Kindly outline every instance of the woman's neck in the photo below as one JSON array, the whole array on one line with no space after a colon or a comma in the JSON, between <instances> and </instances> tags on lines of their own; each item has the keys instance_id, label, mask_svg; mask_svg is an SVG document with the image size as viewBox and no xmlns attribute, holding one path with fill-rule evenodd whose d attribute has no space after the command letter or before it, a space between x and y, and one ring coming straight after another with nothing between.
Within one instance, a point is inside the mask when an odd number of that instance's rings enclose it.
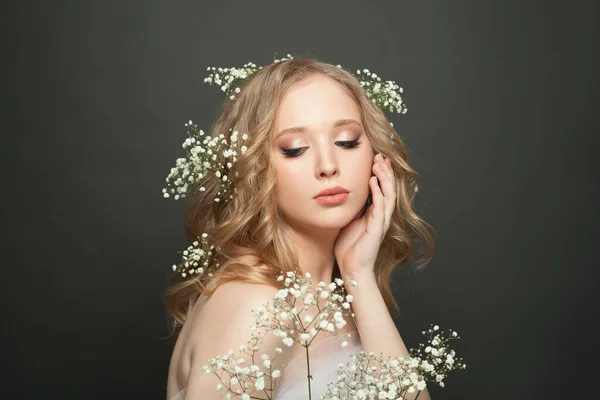
<instances>
[{"instance_id":1,"label":"woman's neck","mask_svg":"<svg viewBox=\"0 0 600 400\"><path fill-rule=\"evenodd\" d=\"M294 230L288 227L288 231L292 240L296 246L298 254L299 267L305 273L310 273L312 278L313 284L322 281L327 284L331 282L335 262L334 247L335 242L340 231L339 229L326 230L322 229L311 232Z\"/></svg>"}]
</instances>

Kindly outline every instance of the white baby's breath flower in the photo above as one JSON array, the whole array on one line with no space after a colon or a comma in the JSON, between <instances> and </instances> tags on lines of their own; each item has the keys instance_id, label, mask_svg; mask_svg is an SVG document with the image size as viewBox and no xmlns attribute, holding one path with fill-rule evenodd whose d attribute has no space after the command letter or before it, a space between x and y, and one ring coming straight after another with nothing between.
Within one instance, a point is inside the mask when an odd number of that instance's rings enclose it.
<instances>
[{"instance_id":1,"label":"white baby's breath flower","mask_svg":"<svg viewBox=\"0 0 600 400\"><path fill-rule=\"evenodd\" d=\"M221 178L224 197L225 201L230 196L230 179L226 172L234 165L227 160L238 153L233 149L228 147L226 136L222 133L215 137L206 136L203 131L198 129L191 120L185 124L193 130L193 136L186 139L183 143L183 147L188 153L188 158L177 158L176 167L171 169L166 179L167 187L162 189L163 197L167 198L172 197L177 200L186 196L193 185L202 181L211 171L217 178ZM235 144L236 135L232 133L230 137ZM199 185L199 191L205 191L204 185ZM247 138L247 134L243 134L243 138ZM241 148L246 149L245 144Z\"/></svg>"},{"instance_id":2,"label":"white baby's breath flower","mask_svg":"<svg viewBox=\"0 0 600 400\"><path fill-rule=\"evenodd\" d=\"M331 382L325 395L327 399L339 398L350 399L358 398L358 390L364 390L363 394L371 393L372 398L406 398L406 394L426 390L428 380L444 387L443 379L449 371L457 369L465 369L465 364L460 361L458 366L453 365L449 360L454 360L455 355L453 350L449 350L445 347L438 348L420 345L418 354L411 350L409 357L398 357L391 359L387 359L372 352L368 354L363 351L351 355L351 362L345 364L340 364L340 369L336 382ZM433 349L446 355L446 363L436 362L431 354ZM429 334L429 339L431 343L433 332L438 332L439 328L435 330L431 329L422 333ZM441 342L446 343L442 333L434 337ZM366 364L367 360L377 363L371 367ZM344 387L346 391L340 392ZM451 333L450 338L455 337Z\"/></svg>"},{"instance_id":3,"label":"white baby's breath flower","mask_svg":"<svg viewBox=\"0 0 600 400\"><path fill-rule=\"evenodd\" d=\"M302 333L300 336L301 343L307 344L310 339L311 339L311 335L306 333Z\"/></svg>"},{"instance_id":4,"label":"white baby's breath flower","mask_svg":"<svg viewBox=\"0 0 600 400\"><path fill-rule=\"evenodd\" d=\"M255 387L258 390L263 390L265 386L265 382L264 377L261 377L256 380Z\"/></svg>"}]
</instances>

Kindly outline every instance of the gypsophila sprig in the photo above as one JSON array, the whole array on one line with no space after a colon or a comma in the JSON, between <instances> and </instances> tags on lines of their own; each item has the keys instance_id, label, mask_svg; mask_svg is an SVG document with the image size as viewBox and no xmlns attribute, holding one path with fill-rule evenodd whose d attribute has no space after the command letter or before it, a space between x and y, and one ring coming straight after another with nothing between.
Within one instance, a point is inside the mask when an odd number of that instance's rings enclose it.
<instances>
[{"instance_id":1,"label":"gypsophila sprig","mask_svg":"<svg viewBox=\"0 0 600 400\"><path fill-rule=\"evenodd\" d=\"M208 360L209 364L203 365L203 369L207 375L212 374L218 377L221 383L216 386L217 392L226 387L225 398L240 397L245 400L252 398L257 398L252 396L256 391L267 394L267 398L272 398L272 394L277 380L281 375L281 371L273 368L272 360L283 352L281 348L269 349L268 352L261 355L262 365L254 364L255 355L259 348L259 344L263 342L266 332L262 334L254 332L256 328L252 327L251 338L246 345L241 345L237 356L233 350L229 350L227 354L213 358ZM240 354L248 354L253 363L248 366L244 366L245 360Z\"/></svg>"},{"instance_id":2,"label":"gypsophila sprig","mask_svg":"<svg viewBox=\"0 0 600 400\"><path fill-rule=\"evenodd\" d=\"M335 382L329 382L327 391L320 397L324 399L336 400L355 399L406 399L407 394L412 393L420 394L427 386L427 382L435 383L444 388L444 380L450 371L467 368L461 358L457 358L455 351L449 348L448 341L460 338L455 331L451 331L449 336L445 336L437 325L422 333L428 336L428 345L420 344L417 350L411 349L408 357L384 357L382 353L378 356L371 351L368 355L364 350L350 355L351 361L339 365L338 374Z\"/></svg>"},{"instance_id":3,"label":"gypsophila sprig","mask_svg":"<svg viewBox=\"0 0 600 400\"><path fill-rule=\"evenodd\" d=\"M230 146L224 134L213 137L206 135L190 120L185 126L191 128L193 132L184 142L182 146L187 151L187 158L177 158L176 166L171 169L166 179L167 187L162 189L163 195L166 199L172 196L176 200L186 197L191 187L206 177L209 173L213 173L221 183L221 189L214 198L214 202L225 201L233 197L230 193L230 179L227 174L240 155L237 150L239 139L241 144L239 148L242 155L248 148L243 144L249 137L245 133L240 136L238 132L230 130ZM205 191L205 187L201 186L199 191Z\"/></svg>"},{"instance_id":4,"label":"gypsophila sprig","mask_svg":"<svg viewBox=\"0 0 600 400\"><path fill-rule=\"evenodd\" d=\"M213 85L217 84L230 100L235 99L235 95L241 92L241 90L238 85L242 81L260 69L263 69L252 62L248 62L241 68L231 67L227 68L219 67L207 67L207 71L210 71L209 76L204 79L204 82ZM291 59L294 58L289 54L287 54L287 58L275 59L274 63Z\"/></svg>"},{"instance_id":5,"label":"gypsophila sprig","mask_svg":"<svg viewBox=\"0 0 600 400\"><path fill-rule=\"evenodd\" d=\"M344 282L338 278L328 285L321 281L313 287L310 274L303 275L295 272L288 272L278 276L277 281L283 282L284 288L277 292L272 301L252 311L255 318L255 325L251 327L252 337L248 346L241 346L239 350L247 353L253 361L259 344L263 342L265 335L269 332L280 338L286 347L291 347L295 342L301 344L306 350L308 371L307 376L310 400L310 387L311 383L309 347L320 331L333 332L346 326L345 317L351 314L352 296L345 294ZM204 366L206 373L218 376L222 383L217 387L219 391L224 386L228 389L227 396L250 396L257 390L263 390L269 399L274 386L281 373L278 369L272 370L273 359L282 352L282 348L275 348L276 354L262 354L263 368L256 365L243 368L238 365L244 362L243 358L234 358L232 349L225 356L209 359L209 365ZM229 379L222 380L222 375L229 375ZM341 346L346 347L348 342L342 341ZM270 384L265 388L265 377ZM346 280L350 283L356 285L355 281ZM336 335L337 340L343 341L341 337ZM232 388L232 384L238 384L237 388ZM262 334L255 333L258 329Z\"/></svg>"},{"instance_id":6,"label":"gypsophila sprig","mask_svg":"<svg viewBox=\"0 0 600 400\"><path fill-rule=\"evenodd\" d=\"M341 279L337 278L328 285L322 281L313 287L311 276L308 272L304 275L291 271L279 276L277 280L284 283L284 288L278 291L273 300L267 307L267 314L263 314L257 321L257 326L272 330L276 336L280 337L286 346L291 346L295 341L305 347L310 345L319 332L324 331L333 333L338 329L342 329L347 323L346 319L348 315L354 316L351 310L351 303L353 299L351 295L346 295L344 283ZM287 330L285 321L293 321L294 328ZM346 347L347 343L342 343L342 347Z\"/></svg>"},{"instance_id":7,"label":"gypsophila sprig","mask_svg":"<svg viewBox=\"0 0 600 400\"><path fill-rule=\"evenodd\" d=\"M399 87L394 81L390 80L382 82L381 78L367 69L363 69L362 72L358 69L356 75L371 101L382 109L387 110L393 113L399 113L404 114L407 112L407 108L402 99L403 88Z\"/></svg>"},{"instance_id":8,"label":"gypsophila sprig","mask_svg":"<svg viewBox=\"0 0 600 400\"><path fill-rule=\"evenodd\" d=\"M358 69L355 74L351 72L359 81L361 85L372 102L384 110L398 114L406 114L407 108L402 99L403 88L399 87L393 80L382 81L381 77L367 69L362 70ZM213 85L218 85L228 98L234 100L236 94L240 93L239 83L254 73L262 68L251 62L247 62L242 68L231 67L227 68L219 67L206 67L209 72L209 76L204 79L204 82ZM287 56L279 59L274 59L274 63L277 63L293 59L293 55L287 54ZM342 68L339 64L335 67Z\"/></svg>"},{"instance_id":9,"label":"gypsophila sprig","mask_svg":"<svg viewBox=\"0 0 600 400\"><path fill-rule=\"evenodd\" d=\"M204 79L204 82L211 85L215 84L219 86L224 93L231 99L235 99L235 94L239 93L240 89L237 84L252 74L257 71L257 65L251 62L247 62L242 68L237 68L233 67L229 68L215 67L207 67L207 71L210 71L209 76Z\"/></svg>"},{"instance_id":10,"label":"gypsophila sprig","mask_svg":"<svg viewBox=\"0 0 600 400\"><path fill-rule=\"evenodd\" d=\"M411 351L411 356L418 357L423 360L422 365L423 369L430 381L435 381L440 387L444 387L444 380L449 372L458 369L466 369L466 365L462 358L456 357L455 351L449 347L448 343L453 340L457 340L461 338L456 331L450 330L449 335L440 330L438 325L434 325L428 330L421 333L427 336L429 345L419 344L418 349Z\"/></svg>"},{"instance_id":11,"label":"gypsophila sprig","mask_svg":"<svg viewBox=\"0 0 600 400\"><path fill-rule=\"evenodd\" d=\"M428 338L427 345L420 344L417 350L410 350L407 357L386 357L370 352L360 351L350 354L350 362L339 364L336 381L328 383L326 392L321 395L321 399L339 400L362 399L405 399L408 393L420 394L427 386L428 381L444 387L444 380L450 371L467 368L461 358L457 358L455 352L448 347L448 342L460 338L454 330L447 338L437 325L424 332ZM344 327L346 323L344 316L354 315L351 311L352 296L345 294L344 280L337 278L327 286L323 281L313 286L310 274L303 275L294 272L278 275L277 282L283 282L284 287L275 294L272 302L264 304L253 311L256 323L251 328L252 335L248 346L240 346L240 352L246 353L253 361L266 333L271 332L282 339L283 344L288 347L298 343L305 348L307 364L308 400L312 398L309 347L320 331L333 332ZM249 399L256 390L265 392L271 399L273 388L281 374L279 370L273 370L273 360L284 351L277 346L274 354L261 354L262 365L240 366L245 360L234 356L233 349L224 356L210 359L209 364L204 366L206 373L217 375L222 383L216 387L220 391L224 385L228 389L227 398L240 396ZM346 278L346 284L356 286L357 282ZM223 375L229 375L228 379L223 380ZM340 347L344 347L348 344L344 341ZM259 328L263 334L255 333Z\"/></svg>"},{"instance_id":12,"label":"gypsophila sprig","mask_svg":"<svg viewBox=\"0 0 600 400\"><path fill-rule=\"evenodd\" d=\"M174 272L179 272L184 279L189 276L206 274L208 277L212 277L215 270L219 269L220 263L212 263L211 257L215 248L215 246L209 243L208 237L208 233L202 233L187 249L181 252L183 260L181 264L179 265L174 264L172 267Z\"/></svg>"}]
</instances>

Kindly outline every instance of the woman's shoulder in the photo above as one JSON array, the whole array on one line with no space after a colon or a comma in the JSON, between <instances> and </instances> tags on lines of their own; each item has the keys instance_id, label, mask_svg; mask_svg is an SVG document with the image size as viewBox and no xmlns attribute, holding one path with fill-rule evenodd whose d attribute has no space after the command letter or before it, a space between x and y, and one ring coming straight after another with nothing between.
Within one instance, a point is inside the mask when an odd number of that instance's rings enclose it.
<instances>
[{"instance_id":1,"label":"woman's shoulder","mask_svg":"<svg viewBox=\"0 0 600 400\"><path fill-rule=\"evenodd\" d=\"M192 319L205 320L210 320L213 326L223 323L230 323L233 316L240 316L244 313L248 313L251 317L251 310L259 306L272 300L277 290L276 288L266 284L253 283L240 280L233 280L219 284L210 296L201 295L190 316Z\"/></svg>"},{"instance_id":2,"label":"woman's shoulder","mask_svg":"<svg viewBox=\"0 0 600 400\"><path fill-rule=\"evenodd\" d=\"M205 343L207 338L217 338L217 332L225 330L241 330L249 332L250 325L254 323L255 319L252 311L272 301L278 289L270 284L250 282L239 279L224 282L212 287L208 286L212 291L209 296L202 294L194 305L186 322L190 329L190 339Z\"/></svg>"},{"instance_id":3,"label":"woman's shoulder","mask_svg":"<svg viewBox=\"0 0 600 400\"><path fill-rule=\"evenodd\" d=\"M269 285L252 283L241 280L232 280L216 285L210 281L206 288L212 290L212 295L200 295L190 310L183 327L179 334L173 351L170 374L174 377L174 386L179 388L185 386L194 362L204 364L209 358L225 354L229 348L237 348L241 345L247 343L251 336L250 326L255 323L252 311L264 303L271 302L277 289Z\"/></svg>"},{"instance_id":4,"label":"woman's shoulder","mask_svg":"<svg viewBox=\"0 0 600 400\"><path fill-rule=\"evenodd\" d=\"M252 338L252 326L256 324L255 316L252 311L272 301L274 296L278 289L266 284L251 283L239 280L233 280L218 285L212 294L204 299L197 302L186 323L188 329L186 333L189 352L189 367L186 371L188 389L201 393L204 387L203 378L206 374L201 367L208 363L209 359L225 355L231 350L246 361L246 365L252 364L253 359L249 355L238 351L241 345L249 346ZM278 347L284 352L273 361L273 367L283 369L283 364L289 359L290 349L285 348L280 338L259 329L257 333L264 334L261 342L257 344L258 348L256 354L268 353Z\"/></svg>"}]
</instances>

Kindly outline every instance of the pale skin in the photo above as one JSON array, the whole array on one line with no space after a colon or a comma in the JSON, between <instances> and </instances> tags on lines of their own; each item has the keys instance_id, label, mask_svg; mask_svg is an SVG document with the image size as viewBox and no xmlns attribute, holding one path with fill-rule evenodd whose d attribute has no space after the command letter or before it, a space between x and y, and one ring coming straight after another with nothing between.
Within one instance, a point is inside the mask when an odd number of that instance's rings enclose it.
<instances>
[{"instance_id":1,"label":"pale skin","mask_svg":"<svg viewBox=\"0 0 600 400\"><path fill-rule=\"evenodd\" d=\"M285 134L276 138L276 146L287 148L306 148L299 157L287 158L282 152L277 153L277 196L290 233L297 246L300 268L305 272L309 272L317 282L321 280L327 283L331 281L334 260L337 259L341 274L357 281L357 287L347 286L347 292L354 296L353 309L363 349L367 352L382 353L386 356L408 356L408 351L397 329L376 283L374 271L375 262L380 246L389 227L396 200L394 175L390 161L378 153L373 159L371 146L362 126L359 108L336 81L320 76L315 76L291 89L282 100L275 120L275 132L298 126L306 127L306 132ZM338 185L351 191L347 201L338 206L324 206L312 199L320 190ZM350 141L359 138L362 144L352 148L341 148L339 141ZM374 202L361 217L360 213L370 191ZM335 121L342 119L359 121L339 127L333 127ZM431 399L426 389L418 399Z\"/></svg>"},{"instance_id":2,"label":"pale skin","mask_svg":"<svg viewBox=\"0 0 600 400\"><path fill-rule=\"evenodd\" d=\"M376 256L388 228L395 205L394 176L390 161L378 154L373 157L373 150L362 125L359 107L337 82L320 75L314 75L293 86L282 99L276 114L273 141L277 175L276 198L285 220L286 228L297 249L300 270L311 273L313 281L330 283L336 258L343 277L349 276L359 284L355 287L348 285L347 290L354 298L352 305L355 317L342 332L358 330L364 351L393 357L409 355L407 349L392 319L376 283L374 269ZM254 321L250 310L272 299L277 289L230 281L218 288L210 298L201 297L194 307L177 341L169 369L167 400L186 386L185 399L219 399L223 393L215 391L215 385L220 382L216 377L205 375L201 368L209 358L224 354L230 349L236 349L249 339L247 327ZM312 198L322 190L337 185L347 188L349 197L339 205L322 205ZM281 339L268 334L257 355L275 347L284 347L279 363L284 364L303 350L281 346ZM374 202L361 217L361 212L370 192ZM417 399L430 400L426 389ZM415 394L408 394L408 399L415 399Z\"/></svg>"}]
</instances>

